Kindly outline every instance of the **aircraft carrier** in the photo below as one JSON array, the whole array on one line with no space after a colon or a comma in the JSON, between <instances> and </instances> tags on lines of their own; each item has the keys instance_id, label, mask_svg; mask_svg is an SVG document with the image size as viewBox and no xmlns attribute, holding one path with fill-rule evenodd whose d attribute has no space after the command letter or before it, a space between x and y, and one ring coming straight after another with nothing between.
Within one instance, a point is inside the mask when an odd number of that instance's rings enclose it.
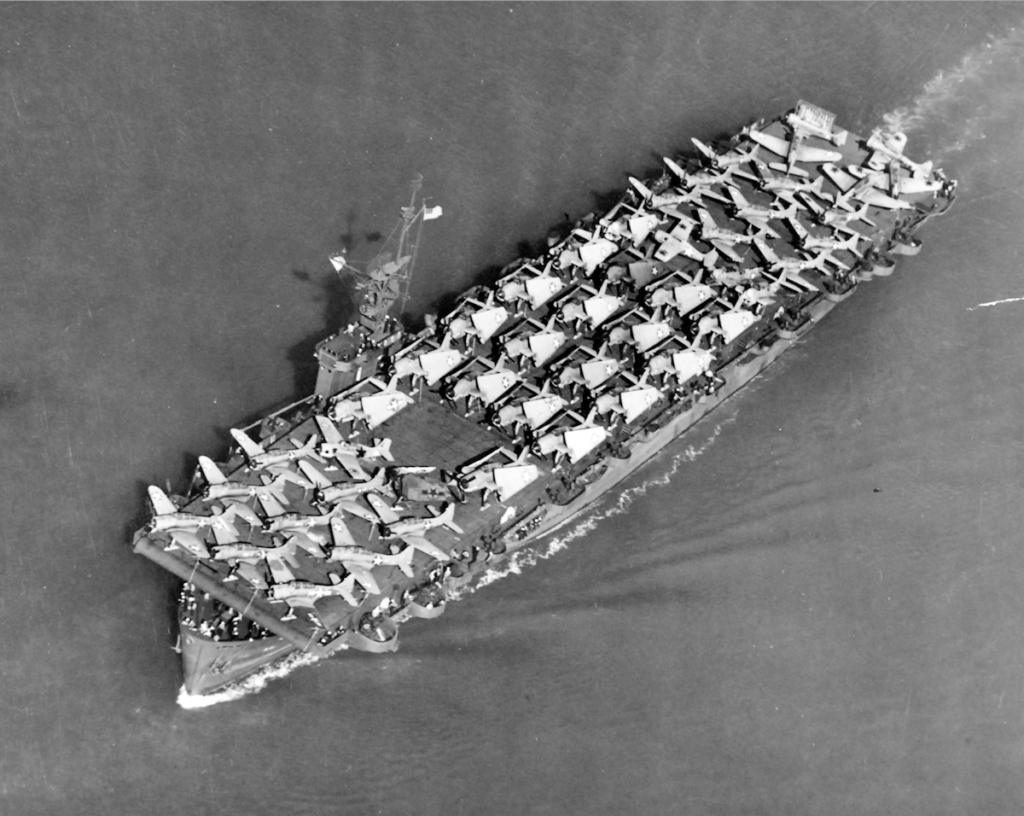
<instances>
[{"instance_id":1,"label":"aircraft carrier","mask_svg":"<svg viewBox=\"0 0 1024 816\"><path fill-rule=\"evenodd\" d=\"M361 270L339 253L330 259L340 274L353 274L361 301L358 320L318 345L319 375L314 394L232 433L235 443L219 463L202 456L183 496L149 488L153 519L134 535L134 550L183 579L178 616L185 692L199 696L234 686L248 676L301 654L320 659L348 649L382 653L396 650L402 621L441 615L448 597L587 508L778 358L861 283L893 271L896 255L918 252L917 227L952 204L956 184L930 165L907 158L903 134L875 131L865 140L836 127L834 114L802 100L784 116L751 124L725 144L709 146L695 140L693 155L668 159L659 178L635 179L608 212L590 214L540 256L510 263L495 283L464 292L451 312L410 333L391 315L404 304L424 222L441 215L441 208L423 203L419 178L385 249Z\"/></svg>"}]
</instances>

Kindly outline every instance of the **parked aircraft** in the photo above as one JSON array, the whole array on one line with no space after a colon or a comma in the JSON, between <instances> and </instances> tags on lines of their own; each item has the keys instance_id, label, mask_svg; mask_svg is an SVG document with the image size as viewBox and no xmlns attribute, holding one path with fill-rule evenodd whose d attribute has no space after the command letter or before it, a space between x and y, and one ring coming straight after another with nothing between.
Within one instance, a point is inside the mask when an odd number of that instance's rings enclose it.
<instances>
[{"instance_id":1,"label":"parked aircraft","mask_svg":"<svg viewBox=\"0 0 1024 816\"><path fill-rule=\"evenodd\" d=\"M795 136L800 135L804 137L813 136L824 139L837 146L844 146L848 137L848 132L841 129L834 129L829 125L820 124L800 115L794 111L784 116L784 121L792 130Z\"/></svg>"},{"instance_id":2,"label":"parked aircraft","mask_svg":"<svg viewBox=\"0 0 1024 816\"><path fill-rule=\"evenodd\" d=\"M213 560L226 562L233 567L242 562L253 564L271 557L278 557L290 561L294 560L295 545L291 543L286 543L271 547L264 547L242 542L233 543L217 546L213 556Z\"/></svg>"},{"instance_id":3,"label":"parked aircraft","mask_svg":"<svg viewBox=\"0 0 1024 816\"><path fill-rule=\"evenodd\" d=\"M265 494L271 494L280 503L288 505L289 501L285 495L285 486L290 483L306 489L313 487L308 481L286 467L274 466L270 468L276 475L271 479L262 474L260 484L253 484L228 480L217 465L210 458L200 455L198 464L208 484L202 494L203 501L213 501L234 498L250 498Z\"/></svg>"},{"instance_id":4,"label":"parked aircraft","mask_svg":"<svg viewBox=\"0 0 1024 816\"><path fill-rule=\"evenodd\" d=\"M834 162L842 160L842 153L835 151L801 144L803 139L788 141L784 138L773 136L749 126L742 131L748 138L774 153L787 159L787 163L781 167L788 172L793 168L795 162L811 163Z\"/></svg>"},{"instance_id":5,"label":"parked aircraft","mask_svg":"<svg viewBox=\"0 0 1024 816\"><path fill-rule=\"evenodd\" d=\"M671 260L680 254L686 257L697 261L707 268L713 268L719 256L719 251L715 248L706 253L702 252L690 243L689 237L693 229L688 223L684 222L679 224L669 232L658 230L655 234L655 239L661 244L654 254L654 258L659 261L666 262Z\"/></svg>"},{"instance_id":6,"label":"parked aircraft","mask_svg":"<svg viewBox=\"0 0 1024 816\"><path fill-rule=\"evenodd\" d=\"M753 243L765 261L772 272L781 273L789 280L799 283L812 292L816 287L799 277L798 273L803 270L814 268L826 274L830 274L825 262L830 262L843 269L848 269L849 266L837 260L826 251L820 251L815 257L806 259L790 258L781 258L762 241L755 238Z\"/></svg>"},{"instance_id":7,"label":"parked aircraft","mask_svg":"<svg viewBox=\"0 0 1024 816\"><path fill-rule=\"evenodd\" d=\"M440 561L447 561L451 559L450 555L424 537L423 533L436 526L445 526L460 534L462 530L453 520L455 505L450 503L443 512L437 512L431 507L432 516L425 518L401 518L395 510L376 494L368 494L366 498L373 510L372 514L360 507L352 513L378 525L382 535L387 538L399 538L407 544Z\"/></svg>"},{"instance_id":8,"label":"parked aircraft","mask_svg":"<svg viewBox=\"0 0 1024 816\"><path fill-rule=\"evenodd\" d=\"M772 193L786 201L791 205L796 204L805 208L805 203L794 198L794 193L810 193L821 195L824 176L819 176L812 182L785 176L781 177L775 176L765 164L758 161L755 165L761 177L760 185L761 189Z\"/></svg>"},{"instance_id":9,"label":"parked aircraft","mask_svg":"<svg viewBox=\"0 0 1024 816\"><path fill-rule=\"evenodd\" d=\"M702 206L702 196L708 192L708 187L694 186L690 191L676 191L675 188L670 188L671 192L655 193L635 177L629 176L630 185L641 195L641 208L656 210L662 207L686 203Z\"/></svg>"},{"instance_id":10,"label":"parked aircraft","mask_svg":"<svg viewBox=\"0 0 1024 816\"><path fill-rule=\"evenodd\" d=\"M826 193L822 197L833 202L835 206L841 207L849 211L854 209L853 200L860 201L878 207L888 209L912 209L912 205L908 202L889 196L873 186L871 175L859 179L831 164L824 164L822 170L841 192L833 196Z\"/></svg>"},{"instance_id":11,"label":"parked aircraft","mask_svg":"<svg viewBox=\"0 0 1024 816\"><path fill-rule=\"evenodd\" d=\"M199 515L180 511L177 507L161 489L155 486L149 486L148 493L155 514L146 526L146 530L151 533L164 532L168 533L172 540L172 545L193 553L198 557L210 558L207 546L197 534L200 529L208 527L212 530L217 543L227 543L238 540L238 531L230 521L231 514L218 512L212 515Z\"/></svg>"},{"instance_id":12,"label":"parked aircraft","mask_svg":"<svg viewBox=\"0 0 1024 816\"><path fill-rule=\"evenodd\" d=\"M352 512L357 515L363 508L355 502L347 500L340 500L330 509L319 515L296 513L288 513L268 518L263 525L264 530L269 533L283 533L304 532L316 527L328 526L333 518L341 516L343 511Z\"/></svg>"},{"instance_id":13,"label":"parked aircraft","mask_svg":"<svg viewBox=\"0 0 1024 816\"><path fill-rule=\"evenodd\" d=\"M778 238L778 234L768 226L769 221L781 219L787 216L795 216L797 207L795 203L784 209L755 205L749 202L738 189L730 187L728 191L733 202L733 214L736 218L745 220L761 233L765 233L767 237Z\"/></svg>"},{"instance_id":14,"label":"parked aircraft","mask_svg":"<svg viewBox=\"0 0 1024 816\"><path fill-rule=\"evenodd\" d=\"M332 505L342 500L353 499L372 491L391 493L385 477L385 468L380 468L373 477L362 481L348 482L333 482L308 461L300 461L299 468L314 486L314 501L319 504Z\"/></svg>"},{"instance_id":15,"label":"parked aircraft","mask_svg":"<svg viewBox=\"0 0 1024 816\"><path fill-rule=\"evenodd\" d=\"M705 158L712 168L720 170L730 166L738 166L750 161L757 160L759 145L755 143L749 150L745 150L734 148L723 153L719 153L709 146L694 137L691 141L697 149Z\"/></svg>"},{"instance_id":16,"label":"parked aircraft","mask_svg":"<svg viewBox=\"0 0 1024 816\"><path fill-rule=\"evenodd\" d=\"M623 418L627 425L633 422L664 396L660 390L646 381L650 371L645 370L641 379L634 385L625 389L600 395L595 402L596 411L600 415L611 413L617 414Z\"/></svg>"},{"instance_id":17,"label":"parked aircraft","mask_svg":"<svg viewBox=\"0 0 1024 816\"><path fill-rule=\"evenodd\" d=\"M865 142L865 146L873 151L865 164L874 169L882 169L891 162L895 161L909 168L915 176L924 177L930 176L933 168L933 163L929 161L922 164L915 163L904 156L903 151L907 142L907 137L903 132L889 133L883 133L880 128L876 128Z\"/></svg>"},{"instance_id":18,"label":"parked aircraft","mask_svg":"<svg viewBox=\"0 0 1024 816\"><path fill-rule=\"evenodd\" d=\"M359 384L359 389L369 385L377 389L375 392L362 393L352 388L335 398L327 413L328 417L335 422L339 422L362 420L371 429L381 424L415 401L413 397L397 388L398 377L393 377L388 384L374 377L370 377Z\"/></svg>"},{"instance_id":19,"label":"parked aircraft","mask_svg":"<svg viewBox=\"0 0 1024 816\"><path fill-rule=\"evenodd\" d=\"M482 501L486 503L489 492L497 492L499 501L504 502L536 480L540 474L537 466L526 461L530 448L526 448L517 456L503 447L499 447L457 469L455 473L456 482L460 490L464 493L483 491ZM494 458L499 456L504 458L494 462Z\"/></svg>"},{"instance_id":20,"label":"parked aircraft","mask_svg":"<svg viewBox=\"0 0 1024 816\"><path fill-rule=\"evenodd\" d=\"M296 440L291 440L295 447L291 449L265 450L262 445L252 440L245 431L233 428L229 431L240 447L250 470L266 469L270 466L284 464L309 456L315 457L316 435L312 435L304 444L300 445Z\"/></svg>"},{"instance_id":21,"label":"parked aircraft","mask_svg":"<svg viewBox=\"0 0 1024 816\"><path fill-rule=\"evenodd\" d=\"M569 410L568 415L576 420L576 424L569 427L560 427L539 437L533 445L533 453L538 456L553 455L556 463L563 457L568 457L571 464L579 461L607 438L608 432L605 427L593 424L594 411L585 419L575 412Z\"/></svg>"},{"instance_id":22,"label":"parked aircraft","mask_svg":"<svg viewBox=\"0 0 1024 816\"><path fill-rule=\"evenodd\" d=\"M853 221L858 220L875 227L875 222L867 218L869 204L862 202L860 208L849 212L839 210L833 207L823 207L809 197L805 200L818 223L824 226L830 226L835 229L848 228Z\"/></svg>"},{"instance_id":23,"label":"parked aircraft","mask_svg":"<svg viewBox=\"0 0 1024 816\"><path fill-rule=\"evenodd\" d=\"M327 560L341 563L349 571L356 575L355 567L359 567L368 572L375 566L396 566L408 577L413 577L412 562L415 551L415 547L407 546L398 555L379 553L358 545L342 519L336 517L331 523L333 546ZM372 594L378 594L380 589L372 589L364 583L360 581Z\"/></svg>"},{"instance_id":24,"label":"parked aircraft","mask_svg":"<svg viewBox=\"0 0 1024 816\"><path fill-rule=\"evenodd\" d=\"M276 583L270 587L269 594L271 602L285 601L289 606L292 616L297 608L316 610L315 601L327 597L342 596L350 606L358 606L359 602L354 594L356 577L351 573L344 581L336 574L330 573L330 585L316 584L311 582L295 580L285 583Z\"/></svg>"},{"instance_id":25,"label":"parked aircraft","mask_svg":"<svg viewBox=\"0 0 1024 816\"><path fill-rule=\"evenodd\" d=\"M715 199L727 204L728 200L721 194L712 189L713 185L720 184L727 184L734 185L732 179L733 173L749 178L749 174L738 172L735 166L730 166L719 172L709 172L703 171L692 173L685 170L678 164L668 157L663 157L663 161L670 170L674 174L683 182L684 186L700 191L701 196Z\"/></svg>"},{"instance_id":26,"label":"parked aircraft","mask_svg":"<svg viewBox=\"0 0 1024 816\"><path fill-rule=\"evenodd\" d=\"M521 384L522 388L532 395L519 400L512 399L498 410L496 418L497 424L504 426L512 424L517 427L521 424L525 424L535 431L549 421L567 404L565 399L553 391L552 379L544 380L541 390L528 383Z\"/></svg>"},{"instance_id":27,"label":"parked aircraft","mask_svg":"<svg viewBox=\"0 0 1024 816\"><path fill-rule=\"evenodd\" d=\"M699 214L701 221L701 239L715 247L721 253L737 263L741 263L743 259L733 248L736 244L749 244L754 236L745 235L735 231L719 227L710 214L705 210L700 210Z\"/></svg>"},{"instance_id":28,"label":"parked aircraft","mask_svg":"<svg viewBox=\"0 0 1024 816\"><path fill-rule=\"evenodd\" d=\"M862 254L857 248L859 240L863 237L860 233L851 231L848 238L842 240L832 237L828 238L812 235L796 218L787 218L802 248L806 250L820 249L825 250L844 250L849 251L862 258Z\"/></svg>"}]
</instances>

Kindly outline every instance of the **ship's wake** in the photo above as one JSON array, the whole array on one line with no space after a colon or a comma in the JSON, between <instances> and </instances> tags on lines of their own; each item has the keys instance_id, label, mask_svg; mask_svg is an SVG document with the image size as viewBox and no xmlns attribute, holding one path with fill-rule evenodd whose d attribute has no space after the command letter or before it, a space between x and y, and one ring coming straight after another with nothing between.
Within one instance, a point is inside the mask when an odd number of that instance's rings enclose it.
<instances>
[{"instance_id":1,"label":"ship's wake","mask_svg":"<svg viewBox=\"0 0 1024 816\"><path fill-rule=\"evenodd\" d=\"M178 705L186 709L197 709L237 700L260 691L271 681L283 678L297 669L317 662L320 658L307 653L293 653L279 661L267 666L238 682L230 685L219 691L200 695L189 694L183 686L180 690L177 700Z\"/></svg>"},{"instance_id":2,"label":"ship's wake","mask_svg":"<svg viewBox=\"0 0 1024 816\"><path fill-rule=\"evenodd\" d=\"M1001 82L1003 75L1008 71L1017 72L1024 54L1024 31L1012 27L1007 35L993 39L965 56L955 68L941 71L924 86L924 90L910 105L901 107L883 116L886 131L919 135L922 140L932 138L928 158L938 163L951 154L961 151L986 138L985 128L992 118L1001 116L1000 108L1008 105L1015 110L1019 105L1019 83L1015 81ZM1007 93L993 92L993 88L1006 87Z\"/></svg>"},{"instance_id":3,"label":"ship's wake","mask_svg":"<svg viewBox=\"0 0 1024 816\"><path fill-rule=\"evenodd\" d=\"M725 426L735 422L735 415L716 424L710 436L699 446L688 445L685 450L673 455L666 470L644 481L639 485L622 490L614 504L604 509L600 509L581 520L569 519L564 524L571 524L576 521L575 526L568 532L548 541L546 545L538 548L527 548L517 552L498 566L485 572L476 582L449 593L449 600L458 600L472 594L478 589L489 585L510 575L520 575L523 570L551 557L567 548L570 543L585 536L596 528L602 520L625 513L636 499L646 494L649 489L667 486L675 474L683 464L691 462L704 453L713 445Z\"/></svg>"}]
</instances>

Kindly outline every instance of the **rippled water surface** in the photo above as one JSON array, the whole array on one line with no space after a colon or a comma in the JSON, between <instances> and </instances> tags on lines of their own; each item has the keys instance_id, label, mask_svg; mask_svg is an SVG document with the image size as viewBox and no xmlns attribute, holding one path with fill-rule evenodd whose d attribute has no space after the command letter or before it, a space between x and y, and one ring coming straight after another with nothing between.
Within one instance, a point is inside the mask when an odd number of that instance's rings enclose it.
<instances>
[{"instance_id":1,"label":"rippled water surface","mask_svg":"<svg viewBox=\"0 0 1024 816\"><path fill-rule=\"evenodd\" d=\"M1024 149L1022 8L1015 4L62 4L0 6L0 268L3 273L0 376L0 519L0 812L14 814L746 814L1011 813L1024 811L1024 554L1021 550L1024 374L1022 251ZM181 673L173 651L173 580L129 550L130 533L145 518L145 485L179 481L200 454L224 450L228 428L313 385L312 345L352 314L325 258L344 243L363 261L390 227L415 171L446 216L429 226L409 307L415 316L542 241L549 229L659 165L659 157L788 108L801 97L834 111L856 133L887 123L908 131L912 157L936 159L961 185L956 209L923 230L924 251L859 291L774 368L511 573L451 606L441 620L406 624L400 652L384 657L353 655L297 669L243 699L191 711L176 705Z\"/></svg>"}]
</instances>

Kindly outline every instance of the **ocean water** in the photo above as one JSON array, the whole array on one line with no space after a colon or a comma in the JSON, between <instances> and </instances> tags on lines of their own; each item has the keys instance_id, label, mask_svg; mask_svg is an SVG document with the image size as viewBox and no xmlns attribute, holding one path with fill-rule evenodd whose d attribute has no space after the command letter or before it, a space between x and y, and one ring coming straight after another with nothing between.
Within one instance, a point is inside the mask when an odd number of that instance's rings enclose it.
<instances>
[{"instance_id":1,"label":"ocean water","mask_svg":"<svg viewBox=\"0 0 1024 816\"><path fill-rule=\"evenodd\" d=\"M56 4L0 6L0 310L0 429L4 454L0 486L0 814L27 814L742 814L1015 813L1024 810L1024 554L1021 549L1024 406L1024 201L1024 8L1014 3L358 4ZM180 482L200 454L224 450L228 428L313 385L312 345L352 315L325 257L343 245L364 261L393 223L414 172L446 216L428 225L409 309L415 319L518 255L673 153L787 108L802 97L834 111L854 133L885 124L908 132L912 157L937 160L960 184L956 209L923 229L924 251L863 288L772 369L584 517L435 621L406 623L396 655L352 655L297 668L243 698L195 710L180 706L171 578L130 551L130 533L146 518L145 485Z\"/></svg>"}]
</instances>

